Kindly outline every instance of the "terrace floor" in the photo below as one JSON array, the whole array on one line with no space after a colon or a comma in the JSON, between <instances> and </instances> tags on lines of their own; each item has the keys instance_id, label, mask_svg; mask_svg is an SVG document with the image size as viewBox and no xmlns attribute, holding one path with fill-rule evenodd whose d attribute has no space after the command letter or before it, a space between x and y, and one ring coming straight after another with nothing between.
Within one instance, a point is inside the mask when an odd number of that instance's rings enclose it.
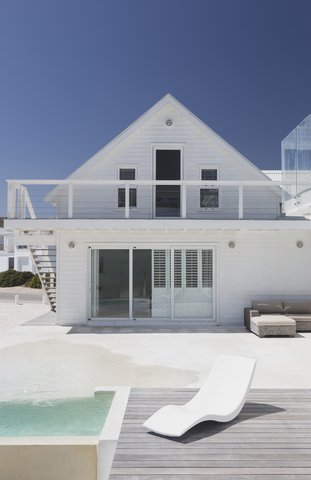
<instances>
[{"instance_id":1,"label":"terrace floor","mask_svg":"<svg viewBox=\"0 0 311 480\"><path fill-rule=\"evenodd\" d=\"M236 419L228 423L204 422L194 427L180 438L165 437L148 432L142 427L142 423L159 408L170 403L183 404L193 397L198 389L146 389L134 388L131 392L109 480L254 480L306 480L311 478L311 389L252 389L242 410Z\"/></svg>"}]
</instances>

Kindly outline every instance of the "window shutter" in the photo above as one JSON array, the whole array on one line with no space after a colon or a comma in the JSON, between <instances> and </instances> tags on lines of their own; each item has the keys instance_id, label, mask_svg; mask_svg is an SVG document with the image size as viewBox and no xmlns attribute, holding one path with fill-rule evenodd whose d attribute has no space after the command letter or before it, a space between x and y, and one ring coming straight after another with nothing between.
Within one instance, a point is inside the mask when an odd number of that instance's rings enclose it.
<instances>
[{"instance_id":1,"label":"window shutter","mask_svg":"<svg viewBox=\"0 0 311 480\"><path fill-rule=\"evenodd\" d=\"M202 287L205 288L212 288L213 286L213 259L212 250L202 250Z\"/></svg>"},{"instance_id":2,"label":"window shutter","mask_svg":"<svg viewBox=\"0 0 311 480\"><path fill-rule=\"evenodd\" d=\"M190 288L193 287L198 287L198 251L196 250L186 250L186 287Z\"/></svg>"},{"instance_id":3,"label":"window shutter","mask_svg":"<svg viewBox=\"0 0 311 480\"><path fill-rule=\"evenodd\" d=\"M177 288L181 288L182 286L182 251L180 250L175 250L174 253L174 287Z\"/></svg>"},{"instance_id":4,"label":"window shutter","mask_svg":"<svg viewBox=\"0 0 311 480\"><path fill-rule=\"evenodd\" d=\"M154 264L154 288L165 288L166 286L166 251L164 250L154 250L153 260Z\"/></svg>"}]
</instances>

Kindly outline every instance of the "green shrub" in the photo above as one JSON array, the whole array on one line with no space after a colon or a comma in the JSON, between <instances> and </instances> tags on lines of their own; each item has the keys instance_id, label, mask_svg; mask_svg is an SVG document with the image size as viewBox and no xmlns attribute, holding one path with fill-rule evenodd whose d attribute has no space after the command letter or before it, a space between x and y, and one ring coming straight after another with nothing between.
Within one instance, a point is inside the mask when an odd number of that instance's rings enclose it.
<instances>
[{"instance_id":1,"label":"green shrub","mask_svg":"<svg viewBox=\"0 0 311 480\"><path fill-rule=\"evenodd\" d=\"M38 274L35 274L28 285L32 288L36 288L41 289L42 287L41 281Z\"/></svg>"},{"instance_id":2,"label":"green shrub","mask_svg":"<svg viewBox=\"0 0 311 480\"><path fill-rule=\"evenodd\" d=\"M19 286L23 285L28 282L34 277L33 273L29 271L25 272L19 272L12 269L8 270L0 273L0 287L10 287Z\"/></svg>"}]
</instances>

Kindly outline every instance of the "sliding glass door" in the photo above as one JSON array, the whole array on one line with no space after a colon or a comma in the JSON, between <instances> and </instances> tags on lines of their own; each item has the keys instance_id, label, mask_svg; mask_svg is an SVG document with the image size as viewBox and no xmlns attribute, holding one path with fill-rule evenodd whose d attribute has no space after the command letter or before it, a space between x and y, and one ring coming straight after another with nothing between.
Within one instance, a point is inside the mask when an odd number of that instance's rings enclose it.
<instances>
[{"instance_id":1,"label":"sliding glass door","mask_svg":"<svg viewBox=\"0 0 311 480\"><path fill-rule=\"evenodd\" d=\"M166 319L170 320L199 319L213 320L214 316L214 252L212 248L154 248L131 249L92 249L91 260L91 318L136 320L137 319Z\"/></svg>"},{"instance_id":2,"label":"sliding glass door","mask_svg":"<svg viewBox=\"0 0 311 480\"><path fill-rule=\"evenodd\" d=\"M91 264L92 268L91 279L91 314L92 318L125 318L129 317L129 250L114 250L106 249L100 250L94 249L92 252L92 259Z\"/></svg>"}]
</instances>

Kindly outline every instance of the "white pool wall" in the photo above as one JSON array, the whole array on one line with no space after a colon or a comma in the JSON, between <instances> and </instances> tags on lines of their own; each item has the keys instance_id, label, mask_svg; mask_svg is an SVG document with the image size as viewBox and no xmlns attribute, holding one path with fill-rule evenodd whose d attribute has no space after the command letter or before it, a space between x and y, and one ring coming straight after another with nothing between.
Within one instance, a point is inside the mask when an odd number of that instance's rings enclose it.
<instances>
[{"instance_id":1,"label":"white pool wall","mask_svg":"<svg viewBox=\"0 0 311 480\"><path fill-rule=\"evenodd\" d=\"M94 392L94 394L99 393L111 393L115 392L114 398L105 422L105 424L99 439L97 449L97 480L108 480L110 474L112 463L121 429L125 412L127 405L131 387L114 386L110 387L105 386L103 387L97 387Z\"/></svg>"},{"instance_id":2,"label":"white pool wall","mask_svg":"<svg viewBox=\"0 0 311 480\"><path fill-rule=\"evenodd\" d=\"M94 393L115 393L107 418L100 436L68 436L58 437L54 436L32 437L0 437L0 479L13 480L19 479L28 480L65 480L72 477L76 480L108 480L114 455L124 416L131 387L107 386L96 388Z\"/></svg>"}]
</instances>

